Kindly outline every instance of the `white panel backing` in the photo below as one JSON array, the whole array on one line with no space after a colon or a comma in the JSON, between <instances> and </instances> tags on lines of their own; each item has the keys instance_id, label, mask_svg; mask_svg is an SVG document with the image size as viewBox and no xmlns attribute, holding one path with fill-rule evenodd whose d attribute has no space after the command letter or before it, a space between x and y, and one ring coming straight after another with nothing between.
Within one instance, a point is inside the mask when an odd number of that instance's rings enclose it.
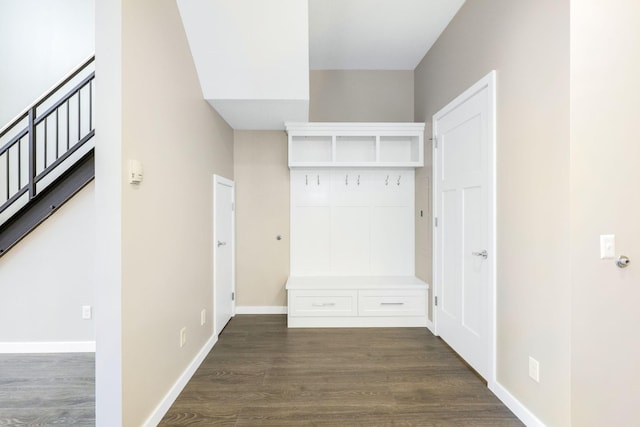
<instances>
[{"instance_id":1,"label":"white panel backing","mask_svg":"<svg viewBox=\"0 0 640 427\"><path fill-rule=\"evenodd\" d=\"M291 169L291 274L308 276L319 275L367 276L376 275L414 276L414 259L414 232L415 228L414 211L414 171L410 169L383 169L342 168L338 169Z\"/></svg>"}]
</instances>

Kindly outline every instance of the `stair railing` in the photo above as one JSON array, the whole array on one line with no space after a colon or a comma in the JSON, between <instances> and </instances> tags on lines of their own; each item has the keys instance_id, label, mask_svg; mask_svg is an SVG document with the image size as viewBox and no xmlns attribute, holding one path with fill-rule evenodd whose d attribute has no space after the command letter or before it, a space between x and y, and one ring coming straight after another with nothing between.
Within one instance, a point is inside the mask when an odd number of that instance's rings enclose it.
<instances>
[{"instance_id":1,"label":"stair railing","mask_svg":"<svg viewBox=\"0 0 640 427\"><path fill-rule=\"evenodd\" d=\"M95 56L92 56L73 71L50 91L35 102L15 119L0 131L0 215L21 199L21 206L38 195L55 176L53 172L90 140L95 134L93 113L95 68L94 64Z\"/></svg>"}]
</instances>

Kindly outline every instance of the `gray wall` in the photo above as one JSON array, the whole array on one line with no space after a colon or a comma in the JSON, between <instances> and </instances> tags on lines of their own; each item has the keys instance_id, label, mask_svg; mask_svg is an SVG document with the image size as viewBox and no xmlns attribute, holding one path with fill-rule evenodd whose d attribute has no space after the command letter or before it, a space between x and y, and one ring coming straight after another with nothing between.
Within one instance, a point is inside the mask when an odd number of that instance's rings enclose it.
<instances>
[{"instance_id":1,"label":"gray wall","mask_svg":"<svg viewBox=\"0 0 640 427\"><path fill-rule=\"evenodd\" d=\"M238 306L286 306L286 294L284 287L289 271L289 176L286 133L273 131L235 131L234 136L234 171L236 176L237 224L237 282ZM413 122L413 71L352 71L317 70L310 73L310 121L325 122ZM274 240L279 233L285 238L280 241Z\"/></svg>"},{"instance_id":2,"label":"gray wall","mask_svg":"<svg viewBox=\"0 0 640 427\"><path fill-rule=\"evenodd\" d=\"M468 0L415 71L415 120L430 122L433 114L494 68L497 73L497 381L549 426L570 426L570 373L571 277L567 256L569 252L569 80L569 0ZM429 266L418 272L431 282L431 235L419 232L426 227L417 227L417 263ZM432 169L428 166L417 173L418 193L417 206L428 206L427 181ZM540 361L540 384L528 378L528 356ZM431 166L431 147L426 145L426 164Z\"/></svg>"},{"instance_id":3,"label":"gray wall","mask_svg":"<svg viewBox=\"0 0 640 427\"><path fill-rule=\"evenodd\" d=\"M95 340L94 320L82 320L80 308L84 305L93 305L94 297L95 213L94 196L94 186L92 182L69 201L0 259L0 325L0 347L5 343L87 342Z\"/></svg>"},{"instance_id":4,"label":"gray wall","mask_svg":"<svg viewBox=\"0 0 640 427\"><path fill-rule=\"evenodd\" d=\"M310 75L310 93L309 120L313 122L409 122L413 121L413 71L330 70L311 70Z\"/></svg>"},{"instance_id":5,"label":"gray wall","mask_svg":"<svg viewBox=\"0 0 640 427\"><path fill-rule=\"evenodd\" d=\"M640 180L640 144L637 139L640 84L640 9L637 1L619 0L603 2L598 0L576 0L571 3L571 115L572 246L570 259L572 264L572 389L572 425L591 427L608 425L626 427L637 426L640 419L640 394L640 342L638 330L640 323L640 220L640 197L638 187ZM616 255L624 254L630 257L632 264L623 270L616 267L613 260L599 260L599 238L601 234L616 234Z\"/></svg>"},{"instance_id":6,"label":"gray wall","mask_svg":"<svg viewBox=\"0 0 640 427\"><path fill-rule=\"evenodd\" d=\"M93 320L81 320L81 305L93 305L93 264L95 240L94 225L93 184L91 184L23 241L0 259L0 323L14 327L1 329L0 343L93 341L95 337ZM25 0L21 1L2 1L0 7L0 50L0 129L12 119L94 52L94 2L90 0ZM68 264L74 259L73 268Z\"/></svg>"},{"instance_id":7,"label":"gray wall","mask_svg":"<svg viewBox=\"0 0 640 427\"><path fill-rule=\"evenodd\" d=\"M213 174L233 179L233 131L203 99L196 71L175 0L97 1L96 42L96 75L103 76L96 88L97 129L104 129L96 134L96 190L98 242L97 302L101 317L96 316L97 333L96 382L98 426L143 426L193 360L213 338L213 270ZM136 159L142 162L145 177L140 185L130 185L126 179L128 159ZM179 331L187 327L187 341L185 347L179 347ZM207 309L207 322L200 326L200 311Z\"/></svg>"},{"instance_id":8,"label":"gray wall","mask_svg":"<svg viewBox=\"0 0 640 427\"><path fill-rule=\"evenodd\" d=\"M284 287L289 274L289 250L290 246L289 231L290 202L289 193L289 170L287 166L287 137L284 131L234 131L234 172L236 187L236 270L237 306L286 306L287 300ZM277 240L276 235L281 235L283 240Z\"/></svg>"},{"instance_id":9,"label":"gray wall","mask_svg":"<svg viewBox=\"0 0 640 427\"><path fill-rule=\"evenodd\" d=\"M0 129L78 65L92 54L94 50L94 0L23 0L17 1L3 0L0 5L0 56L2 63L0 70Z\"/></svg>"}]
</instances>

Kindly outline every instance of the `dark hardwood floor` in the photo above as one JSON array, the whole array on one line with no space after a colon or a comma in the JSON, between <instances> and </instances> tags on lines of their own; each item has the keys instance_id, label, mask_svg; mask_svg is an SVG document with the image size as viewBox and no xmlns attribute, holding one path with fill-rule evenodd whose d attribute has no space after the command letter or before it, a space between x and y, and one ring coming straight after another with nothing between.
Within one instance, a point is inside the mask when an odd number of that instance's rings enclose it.
<instances>
[{"instance_id":1,"label":"dark hardwood floor","mask_svg":"<svg viewBox=\"0 0 640 427\"><path fill-rule=\"evenodd\" d=\"M515 416L487 389L485 384L440 340L424 329L414 328L322 329L286 329L286 316L242 316L233 318L219 338L218 342L162 421L161 426L203 425L246 426L266 425L280 426L522 426ZM0 354L0 426L95 426L94 354Z\"/></svg>"},{"instance_id":2,"label":"dark hardwood floor","mask_svg":"<svg viewBox=\"0 0 640 427\"><path fill-rule=\"evenodd\" d=\"M69 354L0 354L0 426L95 426L95 359L93 353L71 353Z\"/></svg>"},{"instance_id":3,"label":"dark hardwood floor","mask_svg":"<svg viewBox=\"0 0 640 427\"><path fill-rule=\"evenodd\" d=\"M161 422L162 426L202 425L249 426L261 425L284 426L523 426L520 421L487 389L485 384L456 355L449 347L424 328L326 329L286 329L286 316L253 316L243 315L233 318L219 338L218 342Z\"/></svg>"}]
</instances>

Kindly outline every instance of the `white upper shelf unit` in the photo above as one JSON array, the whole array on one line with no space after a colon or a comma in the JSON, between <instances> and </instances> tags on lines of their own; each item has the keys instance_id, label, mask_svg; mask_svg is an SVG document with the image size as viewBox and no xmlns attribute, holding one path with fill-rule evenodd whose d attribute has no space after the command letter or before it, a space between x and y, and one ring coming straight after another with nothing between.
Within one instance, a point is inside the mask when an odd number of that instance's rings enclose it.
<instances>
[{"instance_id":1,"label":"white upper shelf unit","mask_svg":"<svg viewBox=\"0 0 640 427\"><path fill-rule=\"evenodd\" d=\"M289 158L288 163L290 168L303 167L422 167L424 162L424 123L295 123L289 122L284 124L288 134L288 148Z\"/></svg>"}]
</instances>

